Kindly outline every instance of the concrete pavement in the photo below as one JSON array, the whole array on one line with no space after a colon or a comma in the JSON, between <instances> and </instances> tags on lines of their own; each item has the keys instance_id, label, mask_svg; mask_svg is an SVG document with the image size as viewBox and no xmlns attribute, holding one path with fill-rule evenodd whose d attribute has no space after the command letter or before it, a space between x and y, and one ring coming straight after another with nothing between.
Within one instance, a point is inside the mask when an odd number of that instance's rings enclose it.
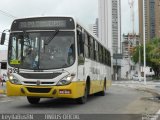
<instances>
[{"instance_id":1,"label":"concrete pavement","mask_svg":"<svg viewBox=\"0 0 160 120\"><path fill-rule=\"evenodd\" d=\"M144 90L148 89L151 90L156 93L156 94L160 96L160 81L156 82L158 81L154 82L156 81L147 81L147 82L146 86L142 80L141 82L137 81L129 80L131 81L124 80L126 81L113 81L113 85L118 85L127 87L137 89L142 89L140 90L146 89ZM0 85L0 95L3 94L5 94L6 90L6 84L4 81L3 86L2 85L1 83Z\"/></svg>"},{"instance_id":2,"label":"concrete pavement","mask_svg":"<svg viewBox=\"0 0 160 120\"><path fill-rule=\"evenodd\" d=\"M154 82L156 81L147 81L147 82L146 86L143 81L138 82L140 81L135 81L129 80L131 81L113 81L113 85L116 85L123 86L136 89L141 90L146 90L144 91L149 90L148 92L152 92L156 94L158 96L160 96L160 81L156 82L158 81Z\"/></svg>"},{"instance_id":3,"label":"concrete pavement","mask_svg":"<svg viewBox=\"0 0 160 120\"><path fill-rule=\"evenodd\" d=\"M135 90L130 88L126 88L121 86L113 86L107 91L106 96L92 95L88 97L88 101L86 104L80 105L76 103L73 99L52 99L42 98L39 104L35 105L30 105L27 100L26 97L1 97L0 100L0 113L5 113L3 112L10 113L21 113L25 114L29 113L58 114L142 114L146 113L148 114L152 114L156 113L159 109L160 108L160 104L159 103L148 100L144 100L141 98L149 98L153 96L151 93L140 91ZM134 118L133 120L138 120Z\"/></svg>"},{"instance_id":4,"label":"concrete pavement","mask_svg":"<svg viewBox=\"0 0 160 120\"><path fill-rule=\"evenodd\" d=\"M5 94L0 94L0 113L2 113L5 111L11 113L15 112L18 113L23 111L25 113L54 113L52 112L63 114L69 113L94 114L142 114L146 113L147 114L154 114L158 111L160 107L159 102L155 102L151 100L148 100L148 98L151 98L155 96L152 93L140 91L135 90L135 88L144 88L148 87L147 89L149 89L149 87L155 88L160 85L160 83L156 83L156 84L151 82L149 83L144 87L144 85L142 82L134 81L118 81L114 82L113 80L113 85L107 93L107 95L103 97L99 96L89 96L87 104L81 105L76 104L73 100L61 99L41 99L41 100L40 104L36 105L37 106L31 105L27 102L26 97L5 97ZM0 89L4 89L5 91L5 86L0 86ZM44 109L39 109L39 108L43 108Z\"/></svg>"}]
</instances>

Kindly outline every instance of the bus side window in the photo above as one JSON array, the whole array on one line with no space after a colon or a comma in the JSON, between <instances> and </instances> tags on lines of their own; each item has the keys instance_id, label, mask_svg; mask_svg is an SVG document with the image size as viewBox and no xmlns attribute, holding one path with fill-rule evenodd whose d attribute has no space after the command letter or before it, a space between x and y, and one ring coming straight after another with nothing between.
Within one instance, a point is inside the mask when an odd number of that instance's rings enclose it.
<instances>
[{"instance_id":1,"label":"bus side window","mask_svg":"<svg viewBox=\"0 0 160 120\"><path fill-rule=\"evenodd\" d=\"M79 65L83 65L84 63L84 40L83 39L85 38L82 33L83 32L81 32L77 30L77 42L78 46L77 44L78 48L78 63Z\"/></svg>"},{"instance_id":2,"label":"bus side window","mask_svg":"<svg viewBox=\"0 0 160 120\"><path fill-rule=\"evenodd\" d=\"M85 33L84 46L84 53L86 58L89 58L89 52L88 39L88 35L86 31Z\"/></svg>"},{"instance_id":3,"label":"bus side window","mask_svg":"<svg viewBox=\"0 0 160 120\"><path fill-rule=\"evenodd\" d=\"M84 41L83 43L84 39L83 41L84 38L82 32L78 31L77 32L77 36L78 50L78 55L83 55L84 57Z\"/></svg>"}]
</instances>

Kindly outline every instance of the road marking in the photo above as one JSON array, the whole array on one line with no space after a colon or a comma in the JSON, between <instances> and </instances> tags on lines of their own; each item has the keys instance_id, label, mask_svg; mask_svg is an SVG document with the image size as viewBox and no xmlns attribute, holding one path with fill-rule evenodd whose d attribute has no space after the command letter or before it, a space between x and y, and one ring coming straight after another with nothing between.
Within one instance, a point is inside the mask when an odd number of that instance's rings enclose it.
<instances>
[{"instance_id":1,"label":"road marking","mask_svg":"<svg viewBox=\"0 0 160 120\"><path fill-rule=\"evenodd\" d=\"M159 110L155 115L151 114L147 114L142 117L142 120L159 120L160 114L160 108Z\"/></svg>"},{"instance_id":2,"label":"road marking","mask_svg":"<svg viewBox=\"0 0 160 120\"><path fill-rule=\"evenodd\" d=\"M9 102L14 100L2 100L4 101L0 101L1 102L5 103L3 102Z\"/></svg>"},{"instance_id":3,"label":"road marking","mask_svg":"<svg viewBox=\"0 0 160 120\"><path fill-rule=\"evenodd\" d=\"M0 99L2 97L6 97L6 95L4 94L0 94Z\"/></svg>"},{"instance_id":4,"label":"road marking","mask_svg":"<svg viewBox=\"0 0 160 120\"><path fill-rule=\"evenodd\" d=\"M160 116L160 108L159 110L156 114L157 118L155 119L158 120L158 119Z\"/></svg>"}]
</instances>

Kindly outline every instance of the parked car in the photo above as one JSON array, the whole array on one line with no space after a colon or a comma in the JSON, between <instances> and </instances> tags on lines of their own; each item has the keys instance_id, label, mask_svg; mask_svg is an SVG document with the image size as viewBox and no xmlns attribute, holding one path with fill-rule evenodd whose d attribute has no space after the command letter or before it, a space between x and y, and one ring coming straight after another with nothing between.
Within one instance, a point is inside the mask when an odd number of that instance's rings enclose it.
<instances>
[{"instance_id":1,"label":"parked car","mask_svg":"<svg viewBox=\"0 0 160 120\"><path fill-rule=\"evenodd\" d=\"M134 74L132 77L133 80L138 81L139 81L144 80L144 78L145 77L141 76L140 80L139 79L139 78L138 74Z\"/></svg>"}]
</instances>

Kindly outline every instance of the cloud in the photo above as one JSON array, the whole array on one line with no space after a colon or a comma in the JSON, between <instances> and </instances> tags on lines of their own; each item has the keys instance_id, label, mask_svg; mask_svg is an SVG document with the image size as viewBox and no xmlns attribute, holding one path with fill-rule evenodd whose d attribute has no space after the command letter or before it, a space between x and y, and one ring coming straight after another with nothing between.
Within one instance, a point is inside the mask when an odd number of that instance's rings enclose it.
<instances>
[{"instance_id":1,"label":"cloud","mask_svg":"<svg viewBox=\"0 0 160 120\"><path fill-rule=\"evenodd\" d=\"M2 0L0 6L0 10L2 10L9 13L18 18L36 16L48 16L61 15L74 16L86 27L88 27L89 24L93 24L98 16L98 0ZM122 34L130 32L131 27L130 10L128 3L128 0L121 0L122 4L121 8L122 10L122 17L121 15L122 23ZM5 15L0 12L0 32L4 30L5 29L9 29L11 24L13 20L13 18L5 16ZM135 30L138 34L138 4L137 0L135 0ZM2 47L1 45L0 48Z\"/></svg>"},{"instance_id":2,"label":"cloud","mask_svg":"<svg viewBox=\"0 0 160 120\"><path fill-rule=\"evenodd\" d=\"M98 16L98 0L4 0L6 1L1 1L0 8L2 10L6 11L19 18L23 17L38 16L44 16L65 15L69 15L77 17L81 21L87 26L89 24L93 23ZM12 20L13 19L6 17L8 16L4 16L0 23L1 24L8 19L7 23L8 22L10 25L10 20Z\"/></svg>"},{"instance_id":3,"label":"cloud","mask_svg":"<svg viewBox=\"0 0 160 120\"><path fill-rule=\"evenodd\" d=\"M0 10L4 11L18 18L30 17L37 16L57 16L61 15L68 16L74 16L80 20L85 27L88 27L88 25L94 23L96 18L98 17L98 0L2 0L0 6ZM0 12L0 32L4 30L5 29L9 29L13 20L15 20L11 17L9 17ZM7 47L1 46L0 45L0 50L5 48Z\"/></svg>"}]
</instances>

